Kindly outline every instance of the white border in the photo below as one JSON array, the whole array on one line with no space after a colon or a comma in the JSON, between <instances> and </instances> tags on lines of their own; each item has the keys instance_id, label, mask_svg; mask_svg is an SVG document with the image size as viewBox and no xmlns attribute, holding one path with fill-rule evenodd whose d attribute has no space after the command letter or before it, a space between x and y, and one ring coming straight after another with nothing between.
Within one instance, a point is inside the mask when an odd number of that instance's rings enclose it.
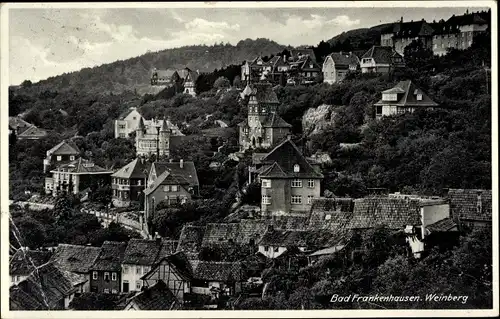
<instances>
[{"instance_id":1,"label":"white border","mask_svg":"<svg viewBox=\"0 0 500 319\"><path fill-rule=\"evenodd\" d=\"M167 317L184 318L229 318L238 317L261 318L273 317L288 318L297 318L366 317L414 317L499 316L498 289L498 213L499 209L498 184L498 94L497 79L498 75L497 20L497 5L495 1L412 1L320 2L191 2L185 3L179 2L161 3L154 2L142 3L17 3L1 4L0 65L1 80L0 95L1 102L0 115L1 151L0 162L1 226L1 279L1 318L163 318ZM176 311L171 313L163 311L142 311L138 312L116 311L42 311L8 311L9 306L8 297L9 290L8 259L9 243L8 234L8 155L8 96L9 74L8 56L9 52L8 9L21 8L45 9L50 8L251 8L294 8L377 7L390 8L413 7L491 7L492 15L491 25L492 29L492 64L491 68L492 92L492 135L493 225L493 310L318 310L256 311Z\"/></svg>"}]
</instances>

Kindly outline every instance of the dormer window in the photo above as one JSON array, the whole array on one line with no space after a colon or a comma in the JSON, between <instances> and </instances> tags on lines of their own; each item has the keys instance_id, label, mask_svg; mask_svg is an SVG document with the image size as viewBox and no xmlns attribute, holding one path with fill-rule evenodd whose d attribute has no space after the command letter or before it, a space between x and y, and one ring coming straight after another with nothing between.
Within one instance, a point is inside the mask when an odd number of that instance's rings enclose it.
<instances>
[{"instance_id":1,"label":"dormer window","mask_svg":"<svg viewBox=\"0 0 500 319\"><path fill-rule=\"evenodd\" d=\"M383 96L383 100L386 101L397 101L397 94L393 93L384 93Z\"/></svg>"},{"instance_id":2,"label":"dormer window","mask_svg":"<svg viewBox=\"0 0 500 319\"><path fill-rule=\"evenodd\" d=\"M417 94L417 100L420 101L422 100L422 94Z\"/></svg>"},{"instance_id":3,"label":"dormer window","mask_svg":"<svg viewBox=\"0 0 500 319\"><path fill-rule=\"evenodd\" d=\"M300 166L297 164L295 164L293 168L294 172L296 173L300 172Z\"/></svg>"}]
</instances>

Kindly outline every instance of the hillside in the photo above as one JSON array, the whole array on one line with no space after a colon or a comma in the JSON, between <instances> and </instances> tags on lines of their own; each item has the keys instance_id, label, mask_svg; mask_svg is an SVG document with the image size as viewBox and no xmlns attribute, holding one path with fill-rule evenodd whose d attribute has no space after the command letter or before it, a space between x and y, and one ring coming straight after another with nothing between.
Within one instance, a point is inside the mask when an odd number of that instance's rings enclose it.
<instances>
[{"instance_id":1,"label":"hillside","mask_svg":"<svg viewBox=\"0 0 500 319\"><path fill-rule=\"evenodd\" d=\"M355 51L356 50L368 50L371 46L380 44L380 36L383 29L390 25L390 23L378 25L370 28L363 28L351 30L342 33L326 41L333 45L337 45L344 42L348 40Z\"/></svg>"},{"instance_id":2,"label":"hillside","mask_svg":"<svg viewBox=\"0 0 500 319\"><path fill-rule=\"evenodd\" d=\"M211 46L202 45L188 46L147 53L141 56L115 62L53 77L43 80L32 85L31 90L35 92L41 92L46 90L55 91L63 91L73 89L83 92L95 93L108 92L118 93L128 90L140 92L148 92L150 72L152 68L182 68L186 67L203 72L209 72L231 64L241 64L244 60L252 58L260 54L265 55L275 54L286 47L264 38L254 40L250 39L242 40L235 45L225 44L219 44Z\"/></svg>"}]
</instances>

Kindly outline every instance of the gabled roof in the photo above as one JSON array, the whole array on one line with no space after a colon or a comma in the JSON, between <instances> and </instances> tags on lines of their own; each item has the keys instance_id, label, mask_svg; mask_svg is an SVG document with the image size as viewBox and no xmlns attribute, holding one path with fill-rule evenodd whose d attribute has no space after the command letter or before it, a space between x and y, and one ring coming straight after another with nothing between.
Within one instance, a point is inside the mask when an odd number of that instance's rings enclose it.
<instances>
[{"instance_id":1,"label":"gabled roof","mask_svg":"<svg viewBox=\"0 0 500 319\"><path fill-rule=\"evenodd\" d=\"M179 238L179 242L177 248L177 252L183 252L189 257L196 257L200 251L205 230L205 227L188 225L185 225L182 230Z\"/></svg>"},{"instance_id":2,"label":"gabled roof","mask_svg":"<svg viewBox=\"0 0 500 319\"><path fill-rule=\"evenodd\" d=\"M302 230L292 230L272 229L268 229L259 243L259 245L266 246L271 246L288 247L292 246L303 247L307 247L308 244L306 238L309 232Z\"/></svg>"},{"instance_id":3,"label":"gabled roof","mask_svg":"<svg viewBox=\"0 0 500 319\"><path fill-rule=\"evenodd\" d=\"M155 191L159 186L164 185L180 185L185 187L189 186L189 182L183 177L185 176L177 175L173 175L170 171L166 170L159 176L154 180L153 184L146 188L144 191L145 194L148 195Z\"/></svg>"},{"instance_id":4,"label":"gabled roof","mask_svg":"<svg viewBox=\"0 0 500 319\"><path fill-rule=\"evenodd\" d=\"M127 242L119 242L105 241L101 247L101 251L91 268L91 270L104 271L121 271L121 266L124 256L125 251L127 246Z\"/></svg>"},{"instance_id":5,"label":"gabled roof","mask_svg":"<svg viewBox=\"0 0 500 319\"><path fill-rule=\"evenodd\" d=\"M274 111L273 111L269 113L269 114L263 122L261 127L281 128L291 128L292 126L283 119Z\"/></svg>"},{"instance_id":6,"label":"gabled roof","mask_svg":"<svg viewBox=\"0 0 500 319\"><path fill-rule=\"evenodd\" d=\"M80 151L76 145L71 141L64 140L52 148L48 151L52 156L71 155L79 155Z\"/></svg>"},{"instance_id":7,"label":"gabled roof","mask_svg":"<svg viewBox=\"0 0 500 319\"><path fill-rule=\"evenodd\" d=\"M161 241L154 240L131 238L126 247L122 263L124 264L141 265L153 265L161 248Z\"/></svg>"},{"instance_id":8,"label":"gabled roof","mask_svg":"<svg viewBox=\"0 0 500 319\"><path fill-rule=\"evenodd\" d=\"M16 253L11 257L9 264L9 275L13 276L16 275L26 276L30 274L35 268L44 264L48 262L51 257L52 253L48 251L38 251L30 250L18 249Z\"/></svg>"},{"instance_id":9,"label":"gabled roof","mask_svg":"<svg viewBox=\"0 0 500 319\"><path fill-rule=\"evenodd\" d=\"M236 242L240 231L240 223L207 223L202 242L202 246L206 246L215 243L215 244L223 242L231 241Z\"/></svg>"},{"instance_id":10,"label":"gabled roof","mask_svg":"<svg viewBox=\"0 0 500 319\"><path fill-rule=\"evenodd\" d=\"M479 14L474 12L475 13L471 13L457 16L454 15L447 20L446 23L450 25L456 25L460 26L477 24L479 25L483 24L487 24L487 21L482 18Z\"/></svg>"},{"instance_id":11,"label":"gabled roof","mask_svg":"<svg viewBox=\"0 0 500 319\"><path fill-rule=\"evenodd\" d=\"M178 244L178 240L173 240L162 238L161 241L161 246L156 259L155 263L159 261L161 259L168 256L175 254Z\"/></svg>"},{"instance_id":12,"label":"gabled roof","mask_svg":"<svg viewBox=\"0 0 500 319\"><path fill-rule=\"evenodd\" d=\"M392 64L393 58L395 56L402 58L402 56L395 51L392 47L388 46L374 46L368 50L364 55L363 53L362 59L365 58L373 58L376 64Z\"/></svg>"},{"instance_id":13,"label":"gabled roof","mask_svg":"<svg viewBox=\"0 0 500 319\"><path fill-rule=\"evenodd\" d=\"M96 173L107 174L111 174L112 172L111 170L105 169L99 166L94 164L92 161L81 158L79 158L71 162L60 165L54 170L50 172L63 171L76 174Z\"/></svg>"},{"instance_id":14,"label":"gabled roof","mask_svg":"<svg viewBox=\"0 0 500 319\"><path fill-rule=\"evenodd\" d=\"M408 107L435 107L439 105L428 97L426 93L424 92L410 80L401 81L394 87L388 90L383 91L382 93L394 93L398 94L398 101L384 101L383 99L374 104L377 105L392 105ZM422 100L417 100L418 95L422 96Z\"/></svg>"},{"instance_id":15,"label":"gabled roof","mask_svg":"<svg viewBox=\"0 0 500 319\"><path fill-rule=\"evenodd\" d=\"M347 68L352 65L358 65L359 63L359 59L355 54L348 52L334 52L326 56L325 61L329 58L334 62L336 68L343 68L341 67Z\"/></svg>"},{"instance_id":16,"label":"gabled roof","mask_svg":"<svg viewBox=\"0 0 500 319\"><path fill-rule=\"evenodd\" d=\"M313 49L309 48L298 48L300 49L296 49L290 50L291 54L294 59L298 59L299 55L306 56L310 56L314 62L315 60L316 62L316 57Z\"/></svg>"},{"instance_id":17,"label":"gabled roof","mask_svg":"<svg viewBox=\"0 0 500 319\"><path fill-rule=\"evenodd\" d=\"M165 78L169 80L170 80L172 76L176 73L177 73L177 70L173 69L158 69L152 71L152 76L155 72L157 74L158 78Z\"/></svg>"},{"instance_id":18,"label":"gabled roof","mask_svg":"<svg viewBox=\"0 0 500 319\"><path fill-rule=\"evenodd\" d=\"M279 104L279 101L276 94L273 90L271 84L266 82L259 82L253 84L252 94L250 95L255 95L256 98L258 103L269 104Z\"/></svg>"},{"instance_id":19,"label":"gabled roof","mask_svg":"<svg viewBox=\"0 0 500 319\"><path fill-rule=\"evenodd\" d=\"M436 232L458 231L457 224L450 218L447 218L440 220L430 225L425 226L431 233Z\"/></svg>"},{"instance_id":20,"label":"gabled roof","mask_svg":"<svg viewBox=\"0 0 500 319\"><path fill-rule=\"evenodd\" d=\"M59 244L51 258L50 261L54 263L60 269L77 273L87 273L90 269L99 255L101 248L97 247L78 245L63 244Z\"/></svg>"},{"instance_id":21,"label":"gabled roof","mask_svg":"<svg viewBox=\"0 0 500 319\"><path fill-rule=\"evenodd\" d=\"M349 223L353 215L354 203L352 198L337 198L327 198L315 199L313 200L309 222L309 227L313 229L328 229L334 231L345 229Z\"/></svg>"},{"instance_id":22,"label":"gabled roof","mask_svg":"<svg viewBox=\"0 0 500 319\"><path fill-rule=\"evenodd\" d=\"M259 242L265 233L267 229L269 222L265 220L258 219L254 220L248 219L241 219L239 225L239 230L236 241L242 244L249 244L252 239L255 244Z\"/></svg>"},{"instance_id":23,"label":"gabled roof","mask_svg":"<svg viewBox=\"0 0 500 319\"><path fill-rule=\"evenodd\" d=\"M47 131L43 129L37 127L33 125L34 126L29 127L17 136L19 137L17 138L39 138L47 135Z\"/></svg>"},{"instance_id":24,"label":"gabled roof","mask_svg":"<svg viewBox=\"0 0 500 319\"><path fill-rule=\"evenodd\" d=\"M143 117L141 113L139 111L136 106L134 106L124 111L118 116L118 120L124 120L131 112L136 111L142 117Z\"/></svg>"},{"instance_id":25,"label":"gabled roof","mask_svg":"<svg viewBox=\"0 0 500 319\"><path fill-rule=\"evenodd\" d=\"M17 285L12 285L9 290L9 308L11 311L22 310L48 310L48 307L43 303L38 300L35 296L28 292L27 292Z\"/></svg>"},{"instance_id":26,"label":"gabled roof","mask_svg":"<svg viewBox=\"0 0 500 319\"><path fill-rule=\"evenodd\" d=\"M492 191L483 189L449 189L448 196L450 203L450 213L456 221L466 220L473 221L483 221L492 222Z\"/></svg>"},{"instance_id":27,"label":"gabled roof","mask_svg":"<svg viewBox=\"0 0 500 319\"><path fill-rule=\"evenodd\" d=\"M137 294L129 300L127 304L133 303L141 310L171 310L176 309L179 302L175 296L170 290L166 284L162 280L158 280L153 286L147 287L142 291Z\"/></svg>"},{"instance_id":28,"label":"gabled roof","mask_svg":"<svg viewBox=\"0 0 500 319\"><path fill-rule=\"evenodd\" d=\"M199 186L199 183L196 168L193 161L183 161L183 168L180 167L180 162L153 162L151 169L154 169L157 177L158 177L166 171L168 170L174 176L180 176L184 178L188 182L190 186Z\"/></svg>"},{"instance_id":29,"label":"gabled roof","mask_svg":"<svg viewBox=\"0 0 500 319\"><path fill-rule=\"evenodd\" d=\"M404 22L402 23L394 23L393 28L393 33L396 38L413 38L419 36L432 36L434 31L432 27L423 19L419 21Z\"/></svg>"},{"instance_id":30,"label":"gabled roof","mask_svg":"<svg viewBox=\"0 0 500 319\"><path fill-rule=\"evenodd\" d=\"M245 275L242 268L242 264L239 262L226 262L204 261L199 261L194 263L193 264L193 270L194 278L199 280L210 281L226 282L237 281L245 281Z\"/></svg>"},{"instance_id":31,"label":"gabled roof","mask_svg":"<svg viewBox=\"0 0 500 319\"><path fill-rule=\"evenodd\" d=\"M268 163L272 168L269 170L261 174L261 178L267 176L266 172L269 174L273 173L281 174L282 171L288 178L323 178L323 175L315 170L306 159L297 147L291 140L287 138L278 145L261 160L262 163ZM299 164L300 172L294 172L294 165Z\"/></svg>"},{"instance_id":32,"label":"gabled roof","mask_svg":"<svg viewBox=\"0 0 500 319\"><path fill-rule=\"evenodd\" d=\"M149 171L151 167L151 162L141 159L137 158L131 162L126 165L110 176L112 177L129 179L132 178L146 178Z\"/></svg>"},{"instance_id":33,"label":"gabled roof","mask_svg":"<svg viewBox=\"0 0 500 319\"><path fill-rule=\"evenodd\" d=\"M178 252L158 259L148 273L147 273L140 278L144 280L150 278L152 274L156 272L161 264L166 263L170 264L172 266L176 269L178 275L183 279L187 281L191 281L193 272L191 264L187 256L184 252Z\"/></svg>"},{"instance_id":34,"label":"gabled roof","mask_svg":"<svg viewBox=\"0 0 500 319\"><path fill-rule=\"evenodd\" d=\"M9 126L14 130L19 128L19 133L21 133L25 131L27 129L33 126L33 124L29 123L24 120L19 116L12 116L14 117L9 117Z\"/></svg>"}]
</instances>

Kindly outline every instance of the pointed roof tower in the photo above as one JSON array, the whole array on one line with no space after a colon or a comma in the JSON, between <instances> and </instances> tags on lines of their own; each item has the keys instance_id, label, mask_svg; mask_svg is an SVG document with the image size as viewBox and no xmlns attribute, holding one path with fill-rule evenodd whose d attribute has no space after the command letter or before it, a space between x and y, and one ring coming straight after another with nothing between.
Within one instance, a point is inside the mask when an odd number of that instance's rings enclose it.
<instances>
[{"instance_id":1,"label":"pointed roof tower","mask_svg":"<svg viewBox=\"0 0 500 319\"><path fill-rule=\"evenodd\" d=\"M164 119L163 119L161 127L160 132L168 132L169 130L167 123L167 119L164 116Z\"/></svg>"},{"instance_id":2,"label":"pointed roof tower","mask_svg":"<svg viewBox=\"0 0 500 319\"><path fill-rule=\"evenodd\" d=\"M139 123L138 125L138 129L136 130L145 130L145 126L144 121L142 117L140 117Z\"/></svg>"}]
</instances>

